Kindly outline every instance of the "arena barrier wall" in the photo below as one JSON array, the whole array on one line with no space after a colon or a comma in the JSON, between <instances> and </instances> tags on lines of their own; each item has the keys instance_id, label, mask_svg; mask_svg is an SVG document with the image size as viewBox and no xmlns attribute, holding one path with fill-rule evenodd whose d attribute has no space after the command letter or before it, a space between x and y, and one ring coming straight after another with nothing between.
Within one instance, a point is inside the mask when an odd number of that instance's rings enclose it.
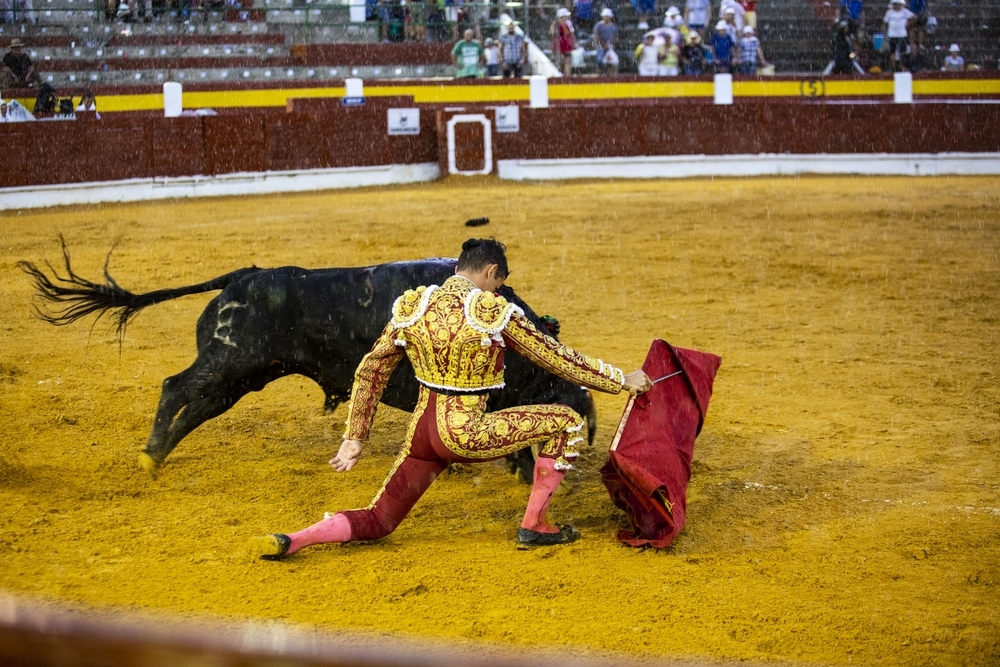
<instances>
[{"instance_id":1,"label":"arena barrier wall","mask_svg":"<svg viewBox=\"0 0 1000 667\"><path fill-rule=\"evenodd\" d=\"M791 173L904 174L1000 174L1000 105L968 101L934 104L824 104L740 101L732 105L633 102L565 104L539 110L517 105L518 131L500 133L495 126L497 104L419 105L404 96L371 99L365 106L343 106L337 98L289 100L285 108L225 110L217 116L169 118L150 113L106 114L103 119L6 124L0 130L6 150L0 165L0 209L185 196L231 195L296 191L431 180L451 171L498 173L502 178L737 176ZM389 135L390 109L420 108L419 129L413 134ZM448 125L455 115L484 118L485 122L452 123L453 145L448 147ZM490 141L489 165L485 164L487 133Z\"/></svg>"}]
</instances>

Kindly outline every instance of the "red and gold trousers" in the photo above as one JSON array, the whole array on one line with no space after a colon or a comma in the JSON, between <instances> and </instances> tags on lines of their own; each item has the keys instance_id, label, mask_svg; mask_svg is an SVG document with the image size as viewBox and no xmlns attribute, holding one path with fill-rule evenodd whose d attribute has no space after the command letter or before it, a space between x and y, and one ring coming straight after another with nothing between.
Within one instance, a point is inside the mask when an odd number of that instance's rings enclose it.
<instances>
[{"instance_id":1,"label":"red and gold trousers","mask_svg":"<svg viewBox=\"0 0 1000 667\"><path fill-rule=\"evenodd\" d=\"M405 442L382 487L367 509L343 511L351 526L351 540L373 540L385 537L397 527L440 473L452 462L477 463L496 460L526 447L534 447L541 457L556 458L556 469L566 470L578 455L574 446L583 439L580 435L584 422L577 412L565 405L532 405L485 413L487 394L445 395L422 386L417 405L407 431Z\"/></svg>"}]
</instances>

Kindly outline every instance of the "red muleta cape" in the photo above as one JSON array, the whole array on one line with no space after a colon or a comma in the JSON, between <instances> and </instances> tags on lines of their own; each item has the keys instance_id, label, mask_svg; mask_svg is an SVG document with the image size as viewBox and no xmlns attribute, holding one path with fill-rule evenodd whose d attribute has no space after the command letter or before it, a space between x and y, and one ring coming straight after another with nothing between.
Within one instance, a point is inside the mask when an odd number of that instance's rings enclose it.
<instances>
[{"instance_id":1,"label":"red muleta cape","mask_svg":"<svg viewBox=\"0 0 1000 667\"><path fill-rule=\"evenodd\" d=\"M655 383L651 390L628 401L610 449L608 463L601 469L602 479L615 505L626 512L633 529L619 531L617 536L620 541L631 546L665 547L672 543L686 522L686 490L689 483L694 442L702 427L712 392L714 378L722 359L710 353L673 347L663 340L654 340L642 368Z\"/></svg>"}]
</instances>

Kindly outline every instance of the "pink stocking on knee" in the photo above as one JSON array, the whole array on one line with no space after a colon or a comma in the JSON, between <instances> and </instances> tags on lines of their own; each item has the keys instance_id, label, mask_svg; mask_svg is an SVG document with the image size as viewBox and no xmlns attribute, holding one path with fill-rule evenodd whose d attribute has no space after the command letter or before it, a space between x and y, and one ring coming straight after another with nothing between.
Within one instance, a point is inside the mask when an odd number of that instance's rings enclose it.
<instances>
[{"instance_id":1,"label":"pink stocking on knee","mask_svg":"<svg viewBox=\"0 0 1000 667\"><path fill-rule=\"evenodd\" d=\"M339 513L329 518L325 519L289 536L291 545L286 553L290 554L306 546L323 543L340 543L349 541L351 537L351 527L347 517Z\"/></svg>"},{"instance_id":2,"label":"pink stocking on knee","mask_svg":"<svg viewBox=\"0 0 1000 667\"><path fill-rule=\"evenodd\" d=\"M555 469L555 459L540 456L535 463L533 485L526 512L521 527L539 532L552 533L560 532L557 528L547 522L547 510L553 495L566 473Z\"/></svg>"}]
</instances>

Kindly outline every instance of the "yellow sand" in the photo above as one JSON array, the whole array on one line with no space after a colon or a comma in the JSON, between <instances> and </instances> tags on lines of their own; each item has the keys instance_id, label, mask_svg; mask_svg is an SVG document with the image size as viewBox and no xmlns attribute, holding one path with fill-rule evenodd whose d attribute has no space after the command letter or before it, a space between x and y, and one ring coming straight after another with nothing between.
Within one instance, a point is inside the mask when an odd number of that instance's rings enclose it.
<instances>
[{"instance_id":1,"label":"yellow sand","mask_svg":"<svg viewBox=\"0 0 1000 667\"><path fill-rule=\"evenodd\" d=\"M276 619L334 629L389 631L437 639L462 638L511 645L561 645L628 654L881 665L996 665L1000 660L1000 528L998 342L1000 323L1000 178L783 179L511 185L480 181L349 192L64 209L3 215L0 248L0 588L49 599L228 619ZM320 390L306 379L286 377L183 440L155 482L136 465L136 451L146 440L162 380L194 360L194 323L211 295L184 298L150 308L134 322L121 349L105 322L59 329L32 318L30 284L13 266L17 259L58 259L57 231L66 234L78 272L97 279L105 253L120 239L109 269L123 286L139 291L195 283L242 266L347 266L454 253L469 234L462 221L485 214L494 221L484 231L509 243L513 285L536 310L561 319L564 341L630 370L641 363L652 337L720 354L724 359L704 432L696 447L687 529L671 549L639 551L619 546L613 537L623 518L610 504L597 473L624 399L600 395L598 446L570 476L572 491L556 500L552 515L580 527L585 538L571 547L518 553L512 539L529 492L498 464L460 467L438 481L396 533L380 544L316 547L278 564L248 559L239 548L254 534L298 529L332 510L366 505L392 461L407 415L384 408L366 456L350 474L336 474L325 464L337 447L344 410L324 417Z\"/></svg>"}]
</instances>

